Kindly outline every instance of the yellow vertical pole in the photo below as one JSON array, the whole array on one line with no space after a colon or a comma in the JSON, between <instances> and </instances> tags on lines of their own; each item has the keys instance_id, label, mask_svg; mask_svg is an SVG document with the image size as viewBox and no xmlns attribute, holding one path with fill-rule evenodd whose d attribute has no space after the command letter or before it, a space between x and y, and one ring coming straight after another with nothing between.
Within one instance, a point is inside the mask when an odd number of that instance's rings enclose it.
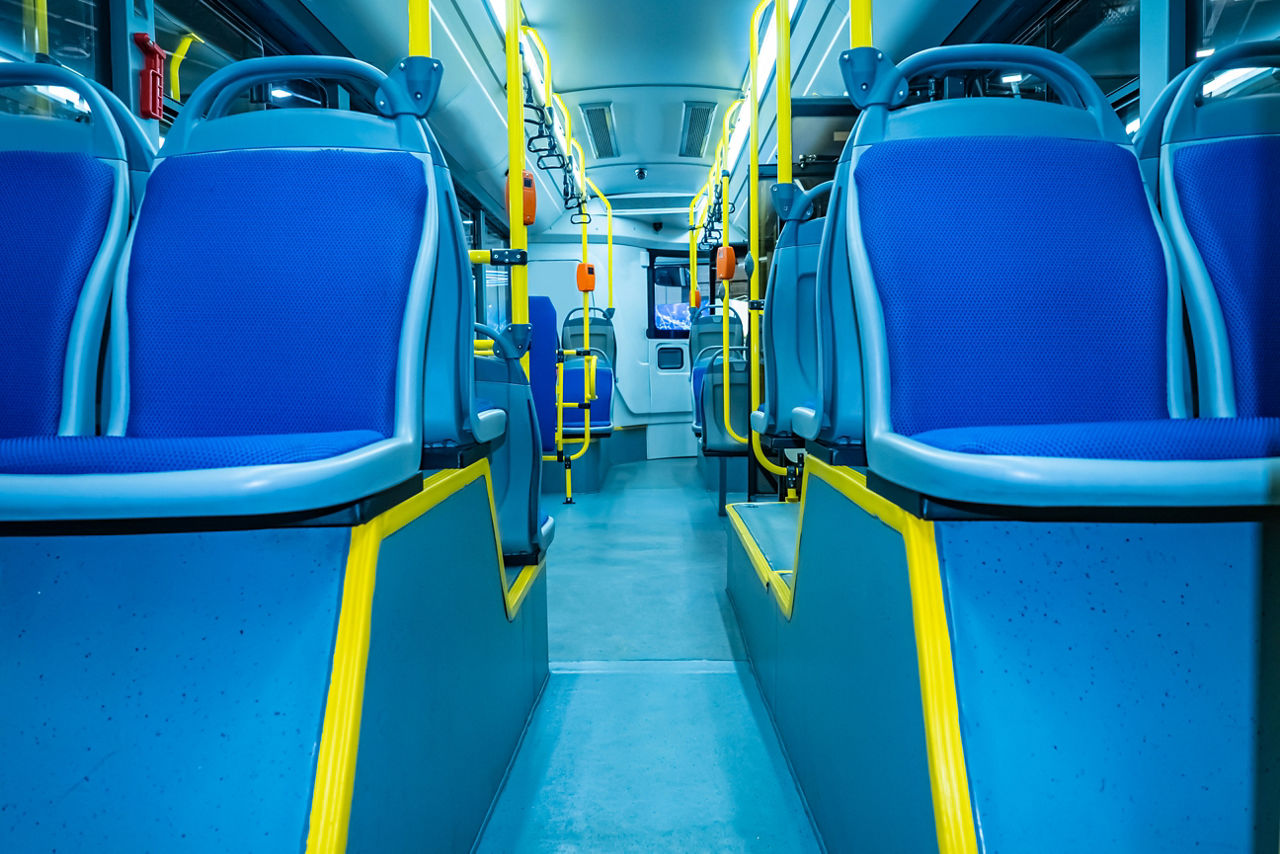
<instances>
[{"instance_id":1,"label":"yellow vertical pole","mask_svg":"<svg viewBox=\"0 0 1280 854\"><path fill-rule=\"evenodd\" d=\"M506 0L506 69L507 93L509 246L512 250L528 252L528 232L524 223L523 178L525 158L523 75L519 41L522 21L521 0ZM519 325L528 324L528 270L526 265L517 264L509 267L512 304L512 324ZM527 377L529 373L529 357L527 353L520 360Z\"/></svg>"},{"instance_id":2,"label":"yellow vertical pole","mask_svg":"<svg viewBox=\"0 0 1280 854\"><path fill-rule=\"evenodd\" d=\"M432 44L430 0L408 0L409 28L409 55L414 56L431 56Z\"/></svg>"},{"instance_id":3,"label":"yellow vertical pole","mask_svg":"<svg viewBox=\"0 0 1280 854\"><path fill-rule=\"evenodd\" d=\"M760 216L759 108L760 100L758 67L761 13L775 0L760 0L751 17L749 73L750 126L749 159L749 250L753 263L749 279L749 296L754 305L760 298L759 274L761 249ZM778 46L775 77L778 88L779 182L783 180L785 162L786 182L792 181L791 155L790 16L787 0L776 0L775 13ZM759 311L749 309L750 327L750 366L751 404L753 411L760 406L759 342ZM750 439L754 456L761 467L776 476L787 475L787 469L774 463L765 456L757 433L752 429ZM784 112L783 101L784 84L786 105Z\"/></svg>"},{"instance_id":4,"label":"yellow vertical pole","mask_svg":"<svg viewBox=\"0 0 1280 854\"><path fill-rule=\"evenodd\" d=\"M873 0L851 0L850 15L850 35L852 48L873 46L873 21L872 12Z\"/></svg>"},{"instance_id":5,"label":"yellow vertical pole","mask_svg":"<svg viewBox=\"0 0 1280 854\"><path fill-rule=\"evenodd\" d=\"M722 123L722 136L717 151L716 165L721 196L721 206L722 248L726 250L730 247L729 222L729 198L730 166L727 162L731 120L735 117L743 102L739 99L731 104L725 111ZM730 351L730 324L729 283L726 281L722 310L722 379L723 389L722 398L726 431L733 440L740 444L747 444L748 440L735 432L731 419Z\"/></svg>"},{"instance_id":6,"label":"yellow vertical pole","mask_svg":"<svg viewBox=\"0 0 1280 854\"><path fill-rule=\"evenodd\" d=\"M607 224L607 265L608 287L608 308L614 308L613 286L613 209L609 200L599 189L589 177L585 179L588 187L605 208Z\"/></svg>"},{"instance_id":7,"label":"yellow vertical pole","mask_svg":"<svg viewBox=\"0 0 1280 854\"><path fill-rule=\"evenodd\" d=\"M689 214L689 223L690 227L689 240L690 286L691 294L698 289L697 260L697 208L702 192L698 192L690 203ZM698 355L691 353L691 358L696 359Z\"/></svg>"}]
</instances>

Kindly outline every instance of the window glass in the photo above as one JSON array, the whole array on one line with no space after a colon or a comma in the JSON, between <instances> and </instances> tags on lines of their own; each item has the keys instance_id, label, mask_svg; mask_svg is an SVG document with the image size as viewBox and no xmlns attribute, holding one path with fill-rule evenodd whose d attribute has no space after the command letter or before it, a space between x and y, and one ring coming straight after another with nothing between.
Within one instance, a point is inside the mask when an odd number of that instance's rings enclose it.
<instances>
[{"instance_id":1,"label":"window glass","mask_svg":"<svg viewBox=\"0 0 1280 854\"><path fill-rule=\"evenodd\" d=\"M484 311L483 322L500 329L510 322L511 312L510 268L486 265L482 267L484 279ZM486 225L482 248L486 249L505 248L507 238L490 222L486 221Z\"/></svg>"},{"instance_id":2,"label":"window glass","mask_svg":"<svg viewBox=\"0 0 1280 854\"><path fill-rule=\"evenodd\" d=\"M100 66L105 59L105 47L100 48L101 20L104 5L93 0L47 0L43 4L27 0L0 0L0 60L32 60L39 53L48 55L61 64L90 78L101 79L104 75ZM71 91L58 87L31 87L20 89L10 88L0 89L0 113L32 113L72 116L88 112L88 107Z\"/></svg>"},{"instance_id":3,"label":"window glass","mask_svg":"<svg viewBox=\"0 0 1280 854\"><path fill-rule=\"evenodd\" d=\"M691 323L690 308L690 280L687 259L682 261L675 258L658 258L651 264L649 277L650 337L659 338L674 338L687 337Z\"/></svg>"},{"instance_id":4,"label":"window glass","mask_svg":"<svg viewBox=\"0 0 1280 854\"><path fill-rule=\"evenodd\" d=\"M1195 58L1202 59L1212 55L1217 50L1241 42L1274 39L1280 38L1280 0L1193 0L1196 4L1196 20L1192 35ZM1280 76L1271 68L1241 68L1226 70L1208 81L1204 90L1205 96L1217 98L1280 92Z\"/></svg>"},{"instance_id":5,"label":"window glass","mask_svg":"<svg viewBox=\"0 0 1280 854\"><path fill-rule=\"evenodd\" d=\"M263 40L248 28L199 0L169 0L155 5L156 41L169 55L165 78L167 107L173 109L182 104L199 85L215 71L238 60L264 56Z\"/></svg>"}]
</instances>

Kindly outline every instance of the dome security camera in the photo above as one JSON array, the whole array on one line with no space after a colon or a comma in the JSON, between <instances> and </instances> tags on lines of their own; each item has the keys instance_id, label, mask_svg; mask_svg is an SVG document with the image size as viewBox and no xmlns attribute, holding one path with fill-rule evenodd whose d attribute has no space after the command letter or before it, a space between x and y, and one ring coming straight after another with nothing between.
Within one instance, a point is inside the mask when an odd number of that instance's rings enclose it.
<instances>
[{"instance_id":1,"label":"dome security camera","mask_svg":"<svg viewBox=\"0 0 1280 854\"><path fill-rule=\"evenodd\" d=\"M642 181L647 178L647 170L642 167L635 169L635 174L637 179Z\"/></svg>"}]
</instances>

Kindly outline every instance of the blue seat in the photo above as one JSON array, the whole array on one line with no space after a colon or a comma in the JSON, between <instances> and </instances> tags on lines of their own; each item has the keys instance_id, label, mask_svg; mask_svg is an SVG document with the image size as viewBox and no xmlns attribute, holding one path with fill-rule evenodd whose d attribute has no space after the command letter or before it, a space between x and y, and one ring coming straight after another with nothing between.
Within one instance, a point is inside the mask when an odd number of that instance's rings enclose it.
<instances>
[{"instance_id":1,"label":"blue seat","mask_svg":"<svg viewBox=\"0 0 1280 854\"><path fill-rule=\"evenodd\" d=\"M529 320L531 331L529 355L530 381L541 441L541 446L543 454L554 454L556 450L555 431L557 422L556 401L556 368L559 345L559 329L554 305L548 296L529 296Z\"/></svg>"},{"instance_id":2,"label":"blue seat","mask_svg":"<svg viewBox=\"0 0 1280 854\"><path fill-rule=\"evenodd\" d=\"M440 66L428 59L408 59L395 80L362 62L326 57L272 57L228 66L194 92L171 131L150 181L115 286L108 371L113 393L104 438L71 443L9 443L0 451L0 515L19 518L53 514L61 518L283 513L352 503L415 478L426 453L491 440L492 424L474 406L471 374L473 291L454 194L443 158L424 121ZM299 77L334 78L370 94L381 105L381 116L326 110L270 110L227 116L233 98L251 86ZM93 477L92 481L47 476L58 471Z\"/></svg>"},{"instance_id":3,"label":"blue seat","mask_svg":"<svg viewBox=\"0 0 1280 854\"><path fill-rule=\"evenodd\" d=\"M589 409L591 416L591 433L593 438L601 438L612 434L612 410L614 383L612 367L599 355L596 367L596 397L591 402ZM564 393L566 401L579 403L583 401L584 387L584 359L579 358L566 360L564 371ZM584 430L583 412L579 409L567 409L564 415L564 433L570 437L582 437Z\"/></svg>"},{"instance_id":4,"label":"blue seat","mask_svg":"<svg viewBox=\"0 0 1280 854\"><path fill-rule=\"evenodd\" d=\"M1008 505L1076 506L1270 503L1276 424L1257 420L1190 421L1185 389L1180 293L1165 239L1124 129L1093 80L1067 59L1039 48L975 44L926 51L895 67L871 48L842 56L846 84L862 113L846 151L849 284L831 277L834 304L850 292L859 336L823 334L823 370L858 372L866 379L862 400L823 397L822 427L863 422L868 468L878 479L945 500ZM950 100L903 107L909 79L964 68L1016 69L1046 80L1060 95L1061 103L995 98ZM958 222L1029 222L1052 239L1031 244L1015 240L974 241Z\"/></svg>"},{"instance_id":5,"label":"blue seat","mask_svg":"<svg viewBox=\"0 0 1280 854\"><path fill-rule=\"evenodd\" d=\"M1219 416L1280 417L1280 337L1274 333L1280 316L1280 240L1280 205L1275 204L1276 187L1280 185L1280 94L1204 97L1204 86L1214 75L1231 69L1280 66L1280 45L1273 41L1237 45L1215 53L1180 76L1159 100L1160 111L1153 111L1139 144L1149 158L1159 153L1159 186L1163 213L1180 261L1184 289L1195 306L1193 331L1202 413Z\"/></svg>"},{"instance_id":6,"label":"blue seat","mask_svg":"<svg viewBox=\"0 0 1280 854\"><path fill-rule=\"evenodd\" d=\"M142 170L149 168L149 143L138 143L138 128L114 96L79 75L48 64L0 63L0 87L57 86L74 91L89 107L87 123L41 114L0 115L0 195L16 207L0 234L0 298L4 304L5 329L0 338L0 437L92 435L96 428L96 403L100 345L112 278L126 238L131 206L130 163ZM116 113L133 133L126 139Z\"/></svg>"},{"instance_id":7,"label":"blue seat","mask_svg":"<svg viewBox=\"0 0 1280 854\"><path fill-rule=\"evenodd\" d=\"M705 379L711 365L723 351L723 336L724 310L723 303L701 307L691 318L689 343L691 359L692 427L694 435L702 439L708 412L715 412L710 417L717 422L716 435L724 441L713 440L713 446L732 441L723 428L722 403L718 408L713 402L709 409L704 399ZM730 312L728 316L729 324L729 343L732 361L740 360L745 346L745 335L742 323L736 313ZM736 405L738 384L731 385L731 393L736 397L730 401Z\"/></svg>"}]
</instances>

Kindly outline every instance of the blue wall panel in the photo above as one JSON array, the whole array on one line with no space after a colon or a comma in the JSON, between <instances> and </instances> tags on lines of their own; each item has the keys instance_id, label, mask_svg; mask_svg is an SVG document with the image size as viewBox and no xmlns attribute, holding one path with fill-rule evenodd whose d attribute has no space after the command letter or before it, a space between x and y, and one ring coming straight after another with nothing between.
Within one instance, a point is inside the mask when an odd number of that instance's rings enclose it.
<instances>
[{"instance_id":1,"label":"blue wall panel","mask_svg":"<svg viewBox=\"0 0 1280 854\"><path fill-rule=\"evenodd\" d=\"M975 810L989 852L1165 851L1276 851L1274 794L1268 795L1266 826L1254 847L1254 796L1259 650L1259 564L1264 551L1263 526L1255 524L1048 524L967 522L937 525L947 593L967 764Z\"/></svg>"},{"instance_id":2,"label":"blue wall panel","mask_svg":"<svg viewBox=\"0 0 1280 854\"><path fill-rule=\"evenodd\" d=\"M299 850L305 838L348 540L345 528L270 531L0 539L0 851L185 852Z\"/></svg>"},{"instance_id":3,"label":"blue wall panel","mask_svg":"<svg viewBox=\"0 0 1280 854\"><path fill-rule=\"evenodd\" d=\"M469 851L500 784L547 671L545 580L540 578L512 625L506 619L485 481L474 482L384 542L379 558L349 844L351 852L428 851Z\"/></svg>"},{"instance_id":4,"label":"blue wall panel","mask_svg":"<svg viewBox=\"0 0 1280 854\"><path fill-rule=\"evenodd\" d=\"M934 851L937 846L930 789L909 584L902 537L818 478L808 478L792 621L779 623L775 714L790 756L826 844L831 851Z\"/></svg>"},{"instance_id":5,"label":"blue wall panel","mask_svg":"<svg viewBox=\"0 0 1280 854\"><path fill-rule=\"evenodd\" d=\"M817 478L809 478L805 501L794 611L790 622L782 616L771 593L762 588L735 535L730 534L729 587L759 683L817 826L829 851L929 852L937 847L927 760L909 584L902 537Z\"/></svg>"}]
</instances>

